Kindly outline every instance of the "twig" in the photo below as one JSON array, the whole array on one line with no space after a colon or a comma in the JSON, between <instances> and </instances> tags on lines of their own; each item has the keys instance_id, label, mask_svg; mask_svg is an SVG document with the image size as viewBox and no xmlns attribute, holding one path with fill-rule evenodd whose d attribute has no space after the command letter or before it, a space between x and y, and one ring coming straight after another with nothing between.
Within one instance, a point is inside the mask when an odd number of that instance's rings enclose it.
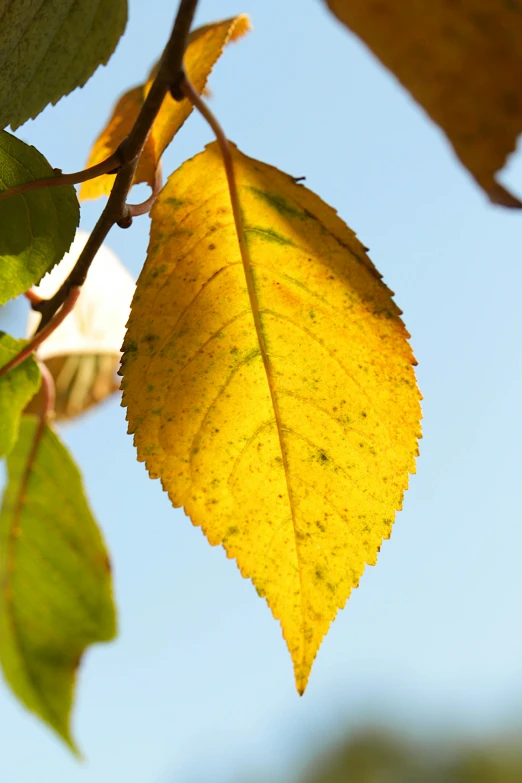
<instances>
[{"instance_id":1,"label":"twig","mask_svg":"<svg viewBox=\"0 0 522 783\"><path fill-rule=\"evenodd\" d=\"M151 195L144 201L138 204L128 204L129 213L131 217L139 216L150 212L153 205L163 186L162 167L161 161L159 161L156 171L154 184Z\"/></svg>"},{"instance_id":2,"label":"twig","mask_svg":"<svg viewBox=\"0 0 522 783\"><path fill-rule=\"evenodd\" d=\"M42 387L41 407L38 413L38 423L35 429L17 494L15 503L12 509L12 520L9 526L6 543L7 563L7 569L10 576L15 570L15 553L16 545L20 535L21 519L27 492L29 481L34 465L39 447L44 434L46 426L55 409L55 387L53 378L48 368L40 361L39 368L41 373ZM12 623L14 619L11 605L8 601L7 606ZM12 590L7 590L7 597L12 598Z\"/></svg>"},{"instance_id":3,"label":"twig","mask_svg":"<svg viewBox=\"0 0 522 783\"><path fill-rule=\"evenodd\" d=\"M181 0L171 36L161 57L158 71L152 85L131 132L119 147L123 162L139 155L149 133L153 122L167 93L183 79L183 60L192 23L198 0Z\"/></svg>"},{"instance_id":4,"label":"twig","mask_svg":"<svg viewBox=\"0 0 522 783\"><path fill-rule=\"evenodd\" d=\"M55 385L53 377L48 367L42 361L38 361L38 365L42 380L42 405L40 415L45 424L54 413L55 409L56 395Z\"/></svg>"},{"instance_id":5,"label":"twig","mask_svg":"<svg viewBox=\"0 0 522 783\"><path fill-rule=\"evenodd\" d=\"M42 301L42 297L39 296L36 292L31 289L27 290L29 291L24 292L24 295L31 304L32 306L36 304L36 305L40 303Z\"/></svg>"},{"instance_id":6,"label":"twig","mask_svg":"<svg viewBox=\"0 0 522 783\"><path fill-rule=\"evenodd\" d=\"M221 153L229 188L232 209L242 255L247 252L240 204L230 147L229 143L221 126L215 117L184 73L179 85L179 92L188 99L201 114L211 127L216 137ZM175 90L172 97L179 99Z\"/></svg>"},{"instance_id":7,"label":"twig","mask_svg":"<svg viewBox=\"0 0 522 783\"><path fill-rule=\"evenodd\" d=\"M97 177L101 175L113 172L120 168L121 162L118 150L106 159L93 166L81 171L69 174L62 174L58 169L54 176L34 180L19 184L0 192L0 200L6 199L13 196L29 191L39 189L46 187L57 187L78 184Z\"/></svg>"},{"instance_id":8,"label":"twig","mask_svg":"<svg viewBox=\"0 0 522 783\"><path fill-rule=\"evenodd\" d=\"M82 285L85 280L88 270L96 254L110 230L116 224L126 228L132 220L131 212L126 202L142 150L164 98L171 88L183 79L183 59L191 26L198 0L181 0L171 35L162 55L158 72L133 127L116 152L121 165L116 177L109 199L98 221L74 267L65 281L53 297L34 306L42 315L37 332L41 332L51 320L73 287Z\"/></svg>"},{"instance_id":9,"label":"twig","mask_svg":"<svg viewBox=\"0 0 522 783\"><path fill-rule=\"evenodd\" d=\"M67 299L60 309L46 325L46 326L33 337L22 350L0 369L0 377L2 377L24 361L36 350L63 321L68 314L72 311L81 291L80 287L74 287L70 292Z\"/></svg>"}]
</instances>

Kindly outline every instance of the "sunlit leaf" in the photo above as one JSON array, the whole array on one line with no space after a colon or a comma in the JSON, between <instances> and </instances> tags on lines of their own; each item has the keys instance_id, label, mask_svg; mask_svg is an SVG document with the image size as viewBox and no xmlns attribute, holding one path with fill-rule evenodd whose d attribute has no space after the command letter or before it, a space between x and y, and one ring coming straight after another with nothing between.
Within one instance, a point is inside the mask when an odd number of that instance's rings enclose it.
<instances>
[{"instance_id":1,"label":"sunlit leaf","mask_svg":"<svg viewBox=\"0 0 522 783\"><path fill-rule=\"evenodd\" d=\"M173 174L154 205L148 258L138 282L124 345L123 370L124 402L140 460L144 461L152 478L159 477L174 506L183 506L195 525L201 525L211 544L222 544L279 618L294 664L298 691L303 692L321 639L368 564L374 564L382 539L389 537L396 508L400 508L409 472L414 472L420 414L419 397L412 366L414 361L397 305L354 234L319 198L288 176L233 149L248 250L242 259L221 158L214 144Z\"/></svg>"},{"instance_id":2,"label":"sunlit leaf","mask_svg":"<svg viewBox=\"0 0 522 783\"><path fill-rule=\"evenodd\" d=\"M86 648L93 643L111 640L115 634L115 612L112 596L110 567L107 552L86 500L79 471L54 431L46 427L39 442L35 440L40 421L32 416L23 418L18 442L8 458L8 480L0 515L0 660L6 680L21 701L54 729L74 749L69 725L76 672Z\"/></svg>"},{"instance_id":3,"label":"sunlit leaf","mask_svg":"<svg viewBox=\"0 0 522 783\"><path fill-rule=\"evenodd\" d=\"M93 262L74 309L61 324L45 341L37 351L39 359L44 360L54 379L56 394L55 414L57 420L72 419L119 389L117 373L120 363L120 352L135 286L132 276L115 255L106 245L102 245ZM65 280L87 242L89 234L79 229L70 251L34 291L44 298L50 298ZM30 310L27 327L27 336L34 334L41 316ZM37 396L28 408L28 412L38 412L41 400Z\"/></svg>"},{"instance_id":4,"label":"sunlit leaf","mask_svg":"<svg viewBox=\"0 0 522 783\"><path fill-rule=\"evenodd\" d=\"M219 58L226 44L244 35L251 27L247 16L241 15L230 19L201 27L191 34L184 61L187 73L196 90L202 92L215 63ZM192 111L192 105L186 100L179 102L167 95L146 143L134 180L135 183L145 182L152 187L155 181L155 174L161 155ZM144 85L131 89L120 98L108 123L93 146L87 165L93 166L111 155L130 132L151 85L156 71L155 66ZM83 183L80 192L81 199L93 199L110 193L114 180L114 175L105 175Z\"/></svg>"},{"instance_id":5,"label":"sunlit leaf","mask_svg":"<svg viewBox=\"0 0 522 783\"><path fill-rule=\"evenodd\" d=\"M0 378L0 458L10 452L15 443L18 433L22 411L37 392L40 384L40 373L34 358L30 357ZM10 335L0 332L0 368L3 367L23 349L25 341L13 339Z\"/></svg>"},{"instance_id":6,"label":"sunlit leaf","mask_svg":"<svg viewBox=\"0 0 522 783\"><path fill-rule=\"evenodd\" d=\"M74 187L66 186L39 189L1 200L0 205L0 304L25 291L35 284L60 260L71 245L79 220L79 207ZM16 185L40 178L52 176L54 170L38 151L5 131L0 131L0 192Z\"/></svg>"},{"instance_id":7,"label":"sunlit leaf","mask_svg":"<svg viewBox=\"0 0 522 783\"><path fill-rule=\"evenodd\" d=\"M522 91L520 87L520 74L522 70L522 2L518 0L462 0L455 2L443 0L327 0L329 6L341 21L363 40L377 57L389 68L446 134L457 155L492 201L510 207L522 207L521 203L496 182L495 174L503 167L507 157L515 148L518 135L522 132Z\"/></svg>"},{"instance_id":8,"label":"sunlit leaf","mask_svg":"<svg viewBox=\"0 0 522 783\"><path fill-rule=\"evenodd\" d=\"M9 125L14 129L30 118L34 118L50 103L55 104L59 99L87 81L100 64L106 64L125 28L127 17L127 0L45 0L11 0L3 3L0 12L0 128Z\"/></svg>"}]
</instances>

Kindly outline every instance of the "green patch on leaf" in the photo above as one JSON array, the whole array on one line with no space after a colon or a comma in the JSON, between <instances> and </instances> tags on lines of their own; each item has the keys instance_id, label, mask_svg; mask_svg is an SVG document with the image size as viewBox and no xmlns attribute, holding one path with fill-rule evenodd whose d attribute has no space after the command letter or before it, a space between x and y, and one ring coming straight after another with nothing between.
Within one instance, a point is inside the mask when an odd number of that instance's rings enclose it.
<instances>
[{"instance_id":1,"label":"green patch on leaf","mask_svg":"<svg viewBox=\"0 0 522 783\"><path fill-rule=\"evenodd\" d=\"M12 0L1 5L0 17L0 128L9 125L15 129L29 119L35 117L50 103L54 104L77 87L84 85L100 64L107 64L126 26L127 16L127 0L43 0Z\"/></svg>"},{"instance_id":2,"label":"green patch on leaf","mask_svg":"<svg viewBox=\"0 0 522 783\"><path fill-rule=\"evenodd\" d=\"M261 200L265 201L270 207L275 209L282 216L301 220L305 220L311 217L307 213L278 194L268 192L252 186L246 188Z\"/></svg>"},{"instance_id":3,"label":"green patch on leaf","mask_svg":"<svg viewBox=\"0 0 522 783\"><path fill-rule=\"evenodd\" d=\"M291 246L295 247L295 243L287 237L284 236L272 229L260 226L246 226L245 231L247 242L250 234L254 234L259 236L268 242L272 242L281 245Z\"/></svg>"},{"instance_id":4,"label":"green patch on leaf","mask_svg":"<svg viewBox=\"0 0 522 783\"><path fill-rule=\"evenodd\" d=\"M0 378L0 457L3 457L10 452L16 441L20 424L20 418L25 407L37 392L40 385L40 373L36 361L32 356ZM0 367L4 366L22 350L27 341L13 339L10 335L0 332Z\"/></svg>"},{"instance_id":5,"label":"green patch on leaf","mask_svg":"<svg viewBox=\"0 0 522 783\"><path fill-rule=\"evenodd\" d=\"M38 189L0 200L0 304L24 292L37 283L67 252L73 240L79 221L79 206L74 188L70 186ZM53 170L41 153L5 131L0 131L0 191L39 178L52 176Z\"/></svg>"},{"instance_id":6,"label":"green patch on leaf","mask_svg":"<svg viewBox=\"0 0 522 783\"><path fill-rule=\"evenodd\" d=\"M40 441L36 440L40 420L26 415L22 420L19 440L7 460L8 480L0 513L0 662L7 682L24 705L47 723L75 750L70 731L70 717L76 673L85 650L90 644L113 640L116 630L110 567L106 548L86 500L79 471L55 433L46 425Z\"/></svg>"}]
</instances>

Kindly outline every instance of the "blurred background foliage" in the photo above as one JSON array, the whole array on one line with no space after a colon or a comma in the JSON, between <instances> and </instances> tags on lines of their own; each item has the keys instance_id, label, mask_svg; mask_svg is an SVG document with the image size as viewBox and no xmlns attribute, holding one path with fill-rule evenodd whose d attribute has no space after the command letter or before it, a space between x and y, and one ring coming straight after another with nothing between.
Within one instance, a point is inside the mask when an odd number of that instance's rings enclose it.
<instances>
[{"instance_id":1,"label":"blurred background foliage","mask_svg":"<svg viewBox=\"0 0 522 783\"><path fill-rule=\"evenodd\" d=\"M522 733L498 735L487 740L471 742L460 739L420 739L380 727L368 727L358 732L352 733L329 747L316 751L306 764L302 772L291 778L298 783L522 783ZM272 779L247 778L252 783L276 783ZM279 779L277 783L289 783Z\"/></svg>"}]
</instances>

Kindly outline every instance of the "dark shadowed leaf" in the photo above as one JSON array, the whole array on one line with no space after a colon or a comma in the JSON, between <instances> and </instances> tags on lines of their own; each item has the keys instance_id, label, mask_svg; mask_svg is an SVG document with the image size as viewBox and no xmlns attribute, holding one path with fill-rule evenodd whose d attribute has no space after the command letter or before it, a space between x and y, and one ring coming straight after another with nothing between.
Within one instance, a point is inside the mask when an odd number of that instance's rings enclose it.
<instances>
[{"instance_id":1,"label":"dark shadowed leaf","mask_svg":"<svg viewBox=\"0 0 522 783\"><path fill-rule=\"evenodd\" d=\"M342 22L364 41L372 51L395 75L446 134L459 158L493 202L511 207L522 207L521 203L497 182L495 175L503 167L507 157L515 148L518 135L522 132L522 91L520 85L520 75L522 71L522 0L387 0L326 0L331 9Z\"/></svg>"},{"instance_id":2,"label":"dark shadowed leaf","mask_svg":"<svg viewBox=\"0 0 522 783\"><path fill-rule=\"evenodd\" d=\"M127 17L127 0L43 0L11 0L0 5L0 128L9 125L14 129L30 118L34 118L50 103L55 104L59 99L87 81L100 64L106 64L125 28Z\"/></svg>"}]
</instances>

